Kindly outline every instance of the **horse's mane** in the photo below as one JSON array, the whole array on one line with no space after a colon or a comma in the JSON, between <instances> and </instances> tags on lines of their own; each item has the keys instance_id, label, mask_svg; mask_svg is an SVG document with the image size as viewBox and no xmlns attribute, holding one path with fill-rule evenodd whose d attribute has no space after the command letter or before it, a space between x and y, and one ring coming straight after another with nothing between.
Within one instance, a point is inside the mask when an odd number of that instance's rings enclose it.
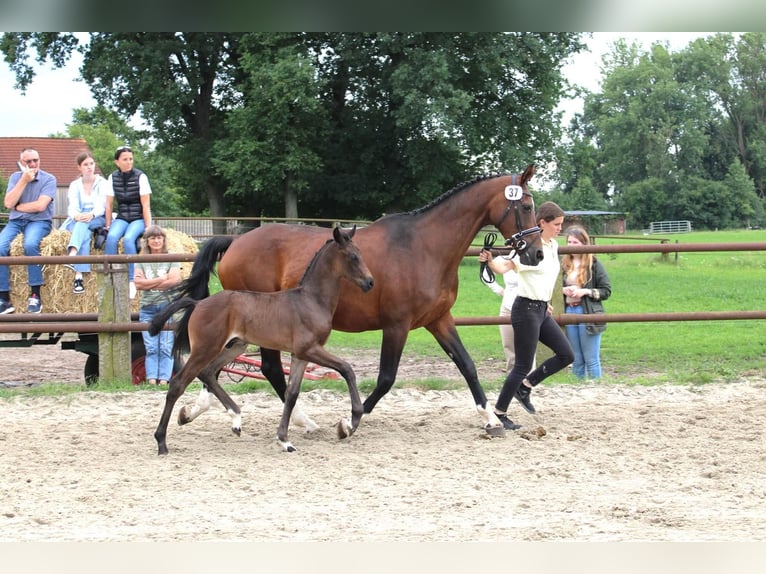
<instances>
[{"instance_id":1,"label":"horse's mane","mask_svg":"<svg viewBox=\"0 0 766 574\"><path fill-rule=\"evenodd\" d=\"M317 260L319 256L322 252L328 248L329 244L336 242L333 238L329 238L324 245L317 250L309 264L305 270L303 275L299 282L299 285L302 285L307 277L315 266Z\"/></svg>"},{"instance_id":2,"label":"horse's mane","mask_svg":"<svg viewBox=\"0 0 766 574\"><path fill-rule=\"evenodd\" d=\"M389 214L380 219L396 216L409 215L413 216L418 215L429 210L446 201L456 194L477 183L489 179L511 175L508 171L501 173L495 173L487 175L478 176L471 180L459 184L423 206L407 212L402 212Z\"/></svg>"}]
</instances>

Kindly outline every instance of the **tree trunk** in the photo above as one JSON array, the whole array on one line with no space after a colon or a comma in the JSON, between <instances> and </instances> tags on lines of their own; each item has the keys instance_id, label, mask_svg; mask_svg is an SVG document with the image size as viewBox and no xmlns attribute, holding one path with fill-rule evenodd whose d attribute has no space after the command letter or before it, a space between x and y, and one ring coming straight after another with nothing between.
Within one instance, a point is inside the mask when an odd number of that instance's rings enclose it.
<instances>
[{"instance_id":1,"label":"tree trunk","mask_svg":"<svg viewBox=\"0 0 766 574\"><path fill-rule=\"evenodd\" d=\"M297 193L291 185L291 180L290 173L288 172L285 179L284 193L285 201L285 217L289 219L293 218L297 220L298 216Z\"/></svg>"}]
</instances>

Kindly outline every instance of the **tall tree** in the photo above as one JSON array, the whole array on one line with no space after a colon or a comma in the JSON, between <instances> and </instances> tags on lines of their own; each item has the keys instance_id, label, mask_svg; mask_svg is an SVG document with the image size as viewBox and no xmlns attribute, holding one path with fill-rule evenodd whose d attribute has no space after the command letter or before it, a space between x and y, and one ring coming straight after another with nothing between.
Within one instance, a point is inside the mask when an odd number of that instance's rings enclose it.
<instances>
[{"instance_id":1,"label":"tall tree","mask_svg":"<svg viewBox=\"0 0 766 574\"><path fill-rule=\"evenodd\" d=\"M315 216L376 217L382 212L419 206L463 179L491 170L512 169L548 158L559 135L558 116L554 110L565 84L560 68L568 56L584 48L577 33L397 33L363 34L94 33L82 46L77 35L5 33L0 46L23 85L32 80L33 70L25 67L29 51L42 60L49 56L57 66L75 48L84 52L82 73L98 102L129 117L138 112L150 127L158 151L176 159L180 167L174 175L192 210L208 209L211 215L260 215L279 206L274 189L283 190L290 203ZM292 100L280 84L287 83L297 90Z\"/></svg>"}]
</instances>

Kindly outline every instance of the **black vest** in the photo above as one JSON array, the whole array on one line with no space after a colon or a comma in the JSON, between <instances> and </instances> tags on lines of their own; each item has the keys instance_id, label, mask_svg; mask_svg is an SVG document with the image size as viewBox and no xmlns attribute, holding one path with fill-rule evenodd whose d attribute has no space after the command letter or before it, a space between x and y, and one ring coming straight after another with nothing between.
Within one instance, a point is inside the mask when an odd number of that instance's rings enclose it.
<instances>
[{"instance_id":1,"label":"black vest","mask_svg":"<svg viewBox=\"0 0 766 574\"><path fill-rule=\"evenodd\" d=\"M140 198L139 178L144 172L135 168L128 172L124 172L117 170L112 173L112 186L118 205L116 218L122 219L128 222L132 222L138 220L143 219L143 211Z\"/></svg>"}]
</instances>

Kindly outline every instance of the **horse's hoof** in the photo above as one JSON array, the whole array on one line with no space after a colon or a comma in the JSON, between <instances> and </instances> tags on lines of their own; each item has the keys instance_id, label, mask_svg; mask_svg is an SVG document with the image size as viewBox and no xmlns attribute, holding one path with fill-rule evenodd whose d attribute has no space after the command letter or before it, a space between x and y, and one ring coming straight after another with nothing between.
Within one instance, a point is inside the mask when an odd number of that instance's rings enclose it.
<instances>
[{"instance_id":1,"label":"horse's hoof","mask_svg":"<svg viewBox=\"0 0 766 574\"><path fill-rule=\"evenodd\" d=\"M190 422L190 419L188 418L187 413L186 406L184 406L179 410L178 419L178 425L181 426L186 424Z\"/></svg>"},{"instance_id":2,"label":"horse's hoof","mask_svg":"<svg viewBox=\"0 0 766 574\"><path fill-rule=\"evenodd\" d=\"M297 449L291 444L287 446L285 450L287 451L285 452L295 452Z\"/></svg>"},{"instance_id":3,"label":"horse's hoof","mask_svg":"<svg viewBox=\"0 0 766 574\"><path fill-rule=\"evenodd\" d=\"M158 449L158 456L168 455L168 451L167 447L160 446Z\"/></svg>"},{"instance_id":4,"label":"horse's hoof","mask_svg":"<svg viewBox=\"0 0 766 574\"><path fill-rule=\"evenodd\" d=\"M498 426L486 425L485 428L486 433L491 437L504 437L506 433L505 429L502 425Z\"/></svg>"},{"instance_id":5,"label":"horse's hoof","mask_svg":"<svg viewBox=\"0 0 766 574\"><path fill-rule=\"evenodd\" d=\"M241 428L238 428L232 427L232 433L239 437L241 436Z\"/></svg>"},{"instance_id":6,"label":"horse's hoof","mask_svg":"<svg viewBox=\"0 0 766 574\"><path fill-rule=\"evenodd\" d=\"M348 419L340 419L336 425L336 429L337 435L339 439L344 439L349 437L355 431Z\"/></svg>"}]
</instances>

